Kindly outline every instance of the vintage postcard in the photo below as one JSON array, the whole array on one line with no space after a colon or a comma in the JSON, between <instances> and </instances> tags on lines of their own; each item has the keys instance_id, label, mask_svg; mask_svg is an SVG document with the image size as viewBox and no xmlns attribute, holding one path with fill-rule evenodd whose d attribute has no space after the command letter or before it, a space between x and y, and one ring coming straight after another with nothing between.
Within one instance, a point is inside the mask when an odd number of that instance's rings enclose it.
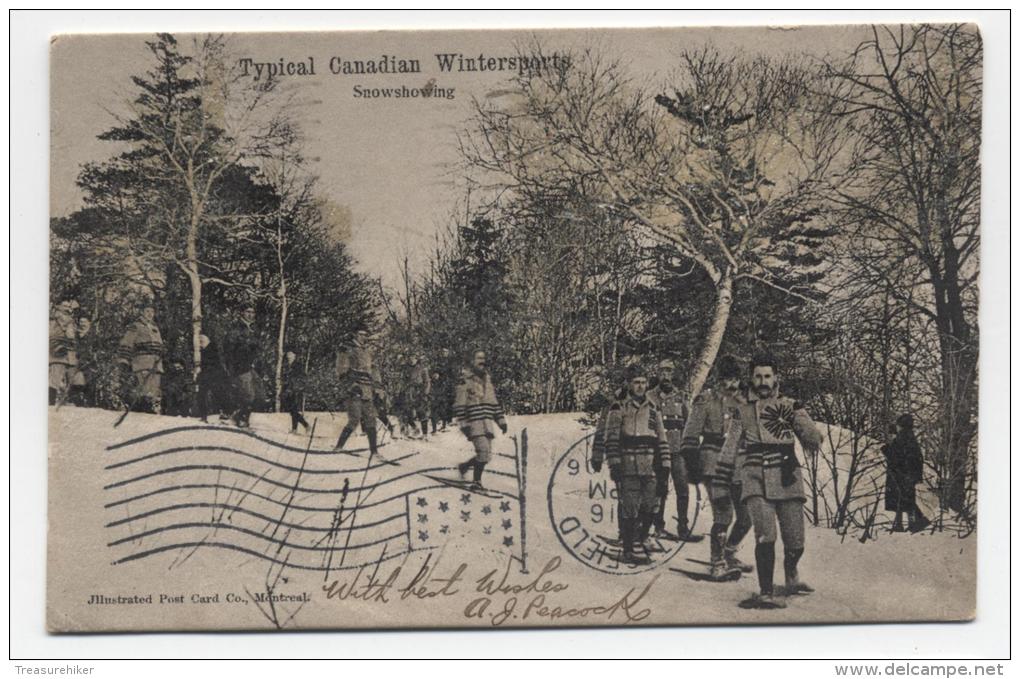
<instances>
[{"instance_id":1,"label":"vintage postcard","mask_svg":"<svg viewBox=\"0 0 1020 679\"><path fill-rule=\"evenodd\" d=\"M977 392L982 40L973 24L572 30L55 35L51 45L48 626L51 632L821 623L972 620L976 613Z\"/></svg>"}]
</instances>

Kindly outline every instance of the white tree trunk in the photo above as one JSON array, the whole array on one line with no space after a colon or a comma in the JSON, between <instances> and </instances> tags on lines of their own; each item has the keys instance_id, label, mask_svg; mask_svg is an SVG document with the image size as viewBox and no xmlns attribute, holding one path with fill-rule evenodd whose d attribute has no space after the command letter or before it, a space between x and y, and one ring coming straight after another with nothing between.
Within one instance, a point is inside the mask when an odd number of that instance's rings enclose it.
<instances>
[{"instance_id":1,"label":"white tree trunk","mask_svg":"<svg viewBox=\"0 0 1020 679\"><path fill-rule=\"evenodd\" d=\"M280 317L280 325L277 340L277 356L275 372L275 383L274 406L275 412L281 412L283 384L283 367L286 326L288 318L288 303L286 295L286 285L281 283L281 293L282 299Z\"/></svg>"},{"instance_id":2,"label":"white tree trunk","mask_svg":"<svg viewBox=\"0 0 1020 679\"><path fill-rule=\"evenodd\" d=\"M715 362L725 334L733 303L733 272L728 268L722 272L720 279L716 285L716 299L711 322L700 353L688 380L686 390L692 397L701 392Z\"/></svg>"},{"instance_id":3,"label":"white tree trunk","mask_svg":"<svg viewBox=\"0 0 1020 679\"><path fill-rule=\"evenodd\" d=\"M191 313L192 335L193 369L192 375L194 394L197 398L199 378L201 372L202 354L201 338L203 327L202 300L202 282L198 265L197 239L199 226L197 217L193 217L189 230L186 247L186 271L191 290Z\"/></svg>"},{"instance_id":4,"label":"white tree trunk","mask_svg":"<svg viewBox=\"0 0 1020 679\"><path fill-rule=\"evenodd\" d=\"M274 401L274 412L280 412L282 403L284 350L285 346L285 338L289 306L283 256L282 228L277 218L277 241L276 245L280 279L279 293L280 297L280 319L277 340L276 354Z\"/></svg>"}]
</instances>

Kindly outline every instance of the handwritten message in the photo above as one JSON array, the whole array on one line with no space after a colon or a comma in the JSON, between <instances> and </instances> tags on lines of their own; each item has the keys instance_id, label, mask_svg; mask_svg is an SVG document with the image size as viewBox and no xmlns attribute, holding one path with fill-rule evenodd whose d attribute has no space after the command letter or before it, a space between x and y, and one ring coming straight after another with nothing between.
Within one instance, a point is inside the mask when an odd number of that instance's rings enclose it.
<instances>
[{"instance_id":1,"label":"handwritten message","mask_svg":"<svg viewBox=\"0 0 1020 679\"><path fill-rule=\"evenodd\" d=\"M406 563L383 570L380 563L359 568L350 580L336 579L322 586L326 599L338 602L358 601L378 605L387 605L400 601L416 600L459 599L464 601L462 613L466 620L486 622L493 627L514 626L537 622L549 623L592 620L625 624L643 621L651 615L648 595L659 576L653 576L645 584L629 588L622 595L601 600L585 600L587 594L571 590L571 585L557 576L563 561L558 557L551 558L535 575L513 573L510 562L502 569L490 569L475 578L466 562L451 569L440 571L438 561L429 554L417 569L405 569Z\"/></svg>"}]
</instances>

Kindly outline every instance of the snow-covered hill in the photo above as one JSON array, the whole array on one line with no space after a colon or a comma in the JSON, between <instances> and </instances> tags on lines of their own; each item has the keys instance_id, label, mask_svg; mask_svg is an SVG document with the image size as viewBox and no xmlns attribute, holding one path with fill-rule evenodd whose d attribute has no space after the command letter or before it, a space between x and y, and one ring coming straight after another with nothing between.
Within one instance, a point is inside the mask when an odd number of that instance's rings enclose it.
<instances>
[{"instance_id":1,"label":"snow-covered hill","mask_svg":"<svg viewBox=\"0 0 1020 679\"><path fill-rule=\"evenodd\" d=\"M50 410L50 586L82 605L49 610L51 625L61 629L124 628L117 608L84 604L93 593L221 594L220 604L153 607L148 624L153 629L198 628L211 625L247 629L272 626L255 604L226 605L228 592L247 598L266 587L270 574L282 573L277 588L310 596L287 625L302 627L383 627L413 624L484 626L495 624L492 615L470 616L469 605L480 596L481 578L494 569L522 587L536 577L566 585L563 591L545 593L548 614L504 620L500 624L623 624L622 615L565 613L640 596L640 607L649 611L642 624L666 624L966 619L974 614L976 537L880 533L867 544L810 526L801 573L818 591L780 611L743 610L737 604L758 588L753 574L733 583L717 584L693 580L678 571L703 569L708 556L708 541L685 546L668 564L641 575L614 575L595 570L570 555L556 536L549 513L549 479L563 453L589 433L576 413L509 417L511 435L494 440L495 459L486 475L487 495L471 497L459 511L470 512L472 530L448 531L444 547L428 550L441 531L443 493L459 502L463 493L440 482L457 476L452 467L473 455L470 444L456 430L442 432L426 441L383 439L382 462L368 459L361 433L348 444L352 454L336 455L330 451L346 419L344 414L312 413L316 437L289 433L288 415L254 413L250 436L223 425L194 430L197 420L131 413L116 429L117 412L67 407ZM402 567L397 583L407 581L426 562L438 577L465 565L458 593L427 601L391 595L387 604L327 596L325 585L369 578L356 570L315 570L325 557L315 545L331 539L330 522L343 480L382 504L385 488L396 488L407 496L407 526L411 551L400 556L384 529L393 516L359 520L354 544L380 545L380 576ZM229 543L276 556L286 566L273 566L265 559L216 547ZM202 522L210 537L188 549L173 547ZM539 593L489 595L496 607L517 596L523 606ZM517 452L526 429L528 444L526 472ZM753 538L747 538L739 556L753 562ZM519 517L526 519L526 555L519 544ZM225 504L241 508L231 520L215 510ZM702 507L696 530L708 531L708 507ZM255 478L232 476L224 467L247 470ZM523 516L513 495L525 486ZM525 556L529 574L520 573L519 557ZM414 506L427 491L426 505Z\"/></svg>"}]
</instances>

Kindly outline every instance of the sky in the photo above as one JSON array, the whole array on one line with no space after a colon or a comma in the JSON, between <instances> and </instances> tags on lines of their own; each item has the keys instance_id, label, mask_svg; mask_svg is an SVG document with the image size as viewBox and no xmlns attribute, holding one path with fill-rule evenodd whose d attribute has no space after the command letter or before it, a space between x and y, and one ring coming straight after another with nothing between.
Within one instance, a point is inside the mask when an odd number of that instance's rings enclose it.
<instances>
[{"instance_id":1,"label":"sky","mask_svg":"<svg viewBox=\"0 0 1020 679\"><path fill-rule=\"evenodd\" d=\"M465 198L456 140L469 121L471 99L506 86L508 74L492 72L440 73L435 53L461 53L467 56L510 56L537 37L548 54L594 44L625 61L635 78L655 83L665 80L675 64L677 52L710 43L721 50L778 56L799 52L815 57L846 53L869 35L863 26L815 26L793 28L726 28L521 31L470 31L271 33L230 35L229 48L239 61L305 63L313 57L316 75L286 77L286 87L303 101L297 113L306 142L305 153L313 159L309 170L320 177L319 192L333 203L348 207L354 220L348 244L360 268L382 277L385 286L398 287L403 258L408 255L412 271L423 270L436 236L450 223L452 214L464 208ZM153 61L144 44L149 35L59 35L51 44L51 215L64 216L81 206L82 197L74 182L82 163L106 159L118 152L115 145L95 137L114 123L114 114L123 113L134 92L130 77L143 72ZM421 62L421 74L334 75L329 70L330 59L378 60L383 54ZM355 87L422 87L434 79L437 88L454 88L454 99L371 99L355 97ZM183 47L190 41L186 36L177 35Z\"/></svg>"}]
</instances>

